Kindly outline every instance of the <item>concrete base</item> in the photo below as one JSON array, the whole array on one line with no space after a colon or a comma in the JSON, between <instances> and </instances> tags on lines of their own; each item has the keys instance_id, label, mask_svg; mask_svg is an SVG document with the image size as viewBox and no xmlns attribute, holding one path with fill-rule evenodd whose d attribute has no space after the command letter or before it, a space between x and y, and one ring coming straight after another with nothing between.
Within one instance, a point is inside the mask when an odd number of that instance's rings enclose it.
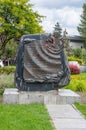
<instances>
[{"instance_id":1,"label":"concrete base","mask_svg":"<svg viewBox=\"0 0 86 130\"><path fill-rule=\"evenodd\" d=\"M15 89L11 88L6 88L3 95L3 103L8 104L18 104L19 103L18 98L19 100L19 94L18 89L14 88Z\"/></svg>"},{"instance_id":2,"label":"concrete base","mask_svg":"<svg viewBox=\"0 0 86 130\"><path fill-rule=\"evenodd\" d=\"M38 92L27 91L29 92L23 91L18 91L18 89L14 88L16 89L11 89L11 88L9 89L5 89L3 96L3 103L6 104L26 104L35 103L50 104L73 104L75 102L80 102L80 96L74 92L70 90L64 89L59 89L58 91L54 90L45 92L36 91Z\"/></svg>"}]
</instances>

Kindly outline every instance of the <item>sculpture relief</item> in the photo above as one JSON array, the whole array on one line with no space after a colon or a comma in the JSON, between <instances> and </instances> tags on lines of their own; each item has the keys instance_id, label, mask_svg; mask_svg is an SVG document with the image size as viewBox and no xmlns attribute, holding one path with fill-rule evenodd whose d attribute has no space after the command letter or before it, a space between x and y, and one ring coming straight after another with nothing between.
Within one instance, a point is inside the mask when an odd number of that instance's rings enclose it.
<instances>
[{"instance_id":1,"label":"sculpture relief","mask_svg":"<svg viewBox=\"0 0 86 130\"><path fill-rule=\"evenodd\" d=\"M57 34L55 32L53 35L49 34L40 34L26 35L22 36L21 40L19 44L18 52L17 57L17 62L15 76L15 82L16 86L19 90L30 91L37 91L35 90L45 91L49 90L56 89L66 86L69 83L70 79L70 74L67 60L65 54L64 47L64 43L62 39L59 39Z\"/></svg>"}]
</instances>

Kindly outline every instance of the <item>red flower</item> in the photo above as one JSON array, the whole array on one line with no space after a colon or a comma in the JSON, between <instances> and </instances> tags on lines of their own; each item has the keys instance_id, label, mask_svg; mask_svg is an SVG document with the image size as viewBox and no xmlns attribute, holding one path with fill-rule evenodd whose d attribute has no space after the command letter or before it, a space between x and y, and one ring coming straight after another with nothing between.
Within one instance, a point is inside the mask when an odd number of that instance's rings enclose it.
<instances>
[{"instance_id":1,"label":"red flower","mask_svg":"<svg viewBox=\"0 0 86 130\"><path fill-rule=\"evenodd\" d=\"M80 70L79 66L75 65L71 63L70 65L69 63L69 66L71 74L80 74Z\"/></svg>"}]
</instances>

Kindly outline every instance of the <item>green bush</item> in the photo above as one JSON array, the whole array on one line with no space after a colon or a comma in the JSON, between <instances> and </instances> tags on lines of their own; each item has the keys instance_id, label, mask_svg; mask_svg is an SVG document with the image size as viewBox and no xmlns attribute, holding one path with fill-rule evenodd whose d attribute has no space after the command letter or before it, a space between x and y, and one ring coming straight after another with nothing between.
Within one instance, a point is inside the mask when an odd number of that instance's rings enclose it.
<instances>
[{"instance_id":1,"label":"green bush","mask_svg":"<svg viewBox=\"0 0 86 130\"><path fill-rule=\"evenodd\" d=\"M1 68L0 69L0 74L4 74L2 73L8 74L16 72L15 71L15 66L6 66Z\"/></svg>"},{"instance_id":2,"label":"green bush","mask_svg":"<svg viewBox=\"0 0 86 130\"><path fill-rule=\"evenodd\" d=\"M15 66L7 66L0 68L0 95L2 95L6 87L7 88L13 88L14 86L14 78Z\"/></svg>"},{"instance_id":3,"label":"green bush","mask_svg":"<svg viewBox=\"0 0 86 130\"><path fill-rule=\"evenodd\" d=\"M70 89L74 91L83 91L81 92L86 91L86 73L81 73L77 75L71 75L71 80L69 85L64 88L69 89Z\"/></svg>"},{"instance_id":4,"label":"green bush","mask_svg":"<svg viewBox=\"0 0 86 130\"><path fill-rule=\"evenodd\" d=\"M81 56L83 63L83 65L86 65L86 50L82 50Z\"/></svg>"},{"instance_id":5,"label":"green bush","mask_svg":"<svg viewBox=\"0 0 86 130\"><path fill-rule=\"evenodd\" d=\"M86 87L85 89L83 82L78 82L78 84L76 86L76 91L80 91L81 92L85 91Z\"/></svg>"},{"instance_id":6,"label":"green bush","mask_svg":"<svg viewBox=\"0 0 86 130\"><path fill-rule=\"evenodd\" d=\"M80 58L81 57L82 49L81 48L77 48L73 50L73 55L76 57Z\"/></svg>"},{"instance_id":7,"label":"green bush","mask_svg":"<svg viewBox=\"0 0 86 130\"><path fill-rule=\"evenodd\" d=\"M73 49L73 53L71 57L70 55L68 58L69 61L79 61L77 62L81 65L86 65L86 50L85 49L77 48L75 49Z\"/></svg>"},{"instance_id":8,"label":"green bush","mask_svg":"<svg viewBox=\"0 0 86 130\"><path fill-rule=\"evenodd\" d=\"M83 62L83 60L82 59L72 56L68 56L68 61L77 61L81 66Z\"/></svg>"},{"instance_id":9,"label":"green bush","mask_svg":"<svg viewBox=\"0 0 86 130\"><path fill-rule=\"evenodd\" d=\"M3 73L5 74L1 74L0 77L0 95L2 95L6 87L7 88L13 88L14 86L14 73L7 74Z\"/></svg>"}]
</instances>

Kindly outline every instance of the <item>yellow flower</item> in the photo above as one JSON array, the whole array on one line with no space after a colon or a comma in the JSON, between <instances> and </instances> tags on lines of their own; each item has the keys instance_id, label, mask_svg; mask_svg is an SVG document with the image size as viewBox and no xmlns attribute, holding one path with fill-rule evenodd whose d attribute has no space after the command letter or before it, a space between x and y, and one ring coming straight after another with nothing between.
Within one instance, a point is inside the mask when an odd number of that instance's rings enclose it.
<instances>
[{"instance_id":1,"label":"yellow flower","mask_svg":"<svg viewBox=\"0 0 86 130\"><path fill-rule=\"evenodd\" d=\"M81 80L81 76L79 75L73 75L72 74L71 79L80 80Z\"/></svg>"}]
</instances>

